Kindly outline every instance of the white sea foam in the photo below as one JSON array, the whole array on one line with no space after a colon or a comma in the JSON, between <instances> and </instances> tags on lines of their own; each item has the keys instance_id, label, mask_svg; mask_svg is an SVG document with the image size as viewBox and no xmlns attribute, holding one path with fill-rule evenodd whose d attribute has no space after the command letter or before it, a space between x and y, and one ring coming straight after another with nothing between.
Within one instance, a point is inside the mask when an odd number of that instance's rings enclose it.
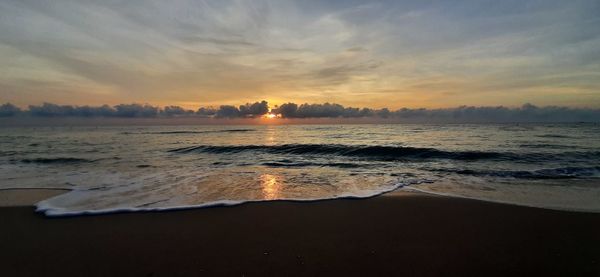
<instances>
[{"instance_id":1,"label":"white sea foam","mask_svg":"<svg viewBox=\"0 0 600 277\"><path fill-rule=\"evenodd\" d=\"M147 208L130 206L126 203L120 203L120 207L101 209L93 209L73 210L68 207L68 203L76 202L85 197L86 192L81 190L76 190L41 201L36 204L36 212L41 212L48 216L55 217L83 215L92 215L127 212L149 212L168 211L189 209L230 206L238 205L246 203L273 201L310 202L339 199L363 199L378 196L398 189L406 185L397 182L396 184L380 190L365 190L352 193L350 192L341 194L331 198L285 198L266 200L225 200L211 201L199 204L185 205L174 203L170 203L168 206Z\"/></svg>"}]
</instances>

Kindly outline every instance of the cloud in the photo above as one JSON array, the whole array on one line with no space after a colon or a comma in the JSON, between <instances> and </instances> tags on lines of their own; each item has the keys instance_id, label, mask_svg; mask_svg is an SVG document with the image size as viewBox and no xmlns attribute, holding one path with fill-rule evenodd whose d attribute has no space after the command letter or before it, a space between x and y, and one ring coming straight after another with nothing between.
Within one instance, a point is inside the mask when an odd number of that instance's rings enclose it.
<instances>
[{"instance_id":1,"label":"cloud","mask_svg":"<svg viewBox=\"0 0 600 277\"><path fill-rule=\"evenodd\" d=\"M239 107L240 116L251 117L261 116L268 113L269 111L269 107L268 102L263 100L264 101L252 103L248 103Z\"/></svg>"},{"instance_id":2,"label":"cloud","mask_svg":"<svg viewBox=\"0 0 600 277\"><path fill-rule=\"evenodd\" d=\"M38 117L52 117L75 116L87 117L98 116L117 116L117 110L114 108L107 105L100 106L96 107L84 106L80 106L76 107L68 105L58 105L50 103L45 103L39 106L31 105L30 104L27 114Z\"/></svg>"},{"instance_id":3,"label":"cloud","mask_svg":"<svg viewBox=\"0 0 600 277\"><path fill-rule=\"evenodd\" d=\"M7 103L0 106L0 117L4 117L13 116L19 114L21 111L21 109L9 103Z\"/></svg>"},{"instance_id":4,"label":"cloud","mask_svg":"<svg viewBox=\"0 0 600 277\"><path fill-rule=\"evenodd\" d=\"M470 1L351 1L228 1L81 1L58 0L52 3L33 1L4 1L0 3L0 57L5 65L0 70L0 99L22 106L44 102L67 102L72 105L133 102L182 105L194 101L216 105L237 103L260 99L291 99L302 102L335 102L350 105L447 107L461 105L517 105L524 102L541 103L545 105L600 106L600 30L597 19L600 9L599 1Z\"/></svg>"},{"instance_id":5,"label":"cloud","mask_svg":"<svg viewBox=\"0 0 600 277\"><path fill-rule=\"evenodd\" d=\"M521 122L600 122L600 109L553 106L540 107L530 104L525 104L516 108L511 108L500 106L463 106L452 108L429 109L423 108L414 109L404 108L393 110L386 108L379 109L348 107L335 103L311 104L298 104L290 102L272 108L271 112L287 119L336 118L375 118L389 122L438 123L486 123ZM185 116L190 117L238 118L254 118L259 117L269 112L270 107L266 100L237 106L231 105L222 105L218 108L208 107L201 107L196 112L177 106L166 106L162 108L156 106L137 104L120 104L112 107L107 105L97 106L82 106L60 105L45 103L38 106L32 105L25 111L9 103L0 106L0 117L24 118L39 117L113 117L132 118L177 117Z\"/></svg>"},{"instance_id":6,"label":"cloud","mask_svg":"<svg viewBox=\"0 0 600 277\"><path fill-rule=\"evenodd\" d=\"M177 106L165 106L160 112L161 115L170 116L176 116L189 115L194 114L194 111L192 110L187 110L181 107Z\"/></svg>"},{"instance_id":7,"label":"cloud","mask_svg":"<svg viewBox=\"0 0 600 277\"><path fill-rule=\"evenodd\" d=\"M230 105L221 105L217 111L216 113L216 117L225 118L233 118L240 117L240 112L238 108L234 106Z\"/></svg>"},{"instance_id":8,"label":"cloud","mask_svg":"<svg viewBox=\"0 0 600 277\"><path fill-rule=\"evenodd\" d=\"M115 106L115 116L120 117L156 117L159 113L159 109L160 108L148 105L132 104L121 104Z\"/></svg>"}]
</instances>

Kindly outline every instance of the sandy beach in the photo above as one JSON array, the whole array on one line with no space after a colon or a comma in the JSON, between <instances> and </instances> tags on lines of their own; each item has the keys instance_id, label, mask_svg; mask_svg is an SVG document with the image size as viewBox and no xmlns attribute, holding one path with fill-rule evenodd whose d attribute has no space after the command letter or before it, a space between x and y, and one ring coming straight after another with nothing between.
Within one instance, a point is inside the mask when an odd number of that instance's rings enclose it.
<instances>
[{"instance_id":1,"label":"sandy beach","mask_svg":"<svg viewBox=\"0 0 600 277\"><path fill-rule=\"evenodd\" d=\"M403 275L416 276L450 275L477 276L483 274L501 276L522 274L562 276L598 276L600 270L600 214L567 212L515 206L471 200L402 192L361 200L336 200L307 203L281 202L250 203L239 206L150 213L134 213L58 218L49 218L35 212L32 205L4 205L0 209L0 260L3 276L328 276L334 275L375 276ZM49 191L1 191L2 199L27 197L31 202L57 192Z\"/></svg>"}]
</instances>

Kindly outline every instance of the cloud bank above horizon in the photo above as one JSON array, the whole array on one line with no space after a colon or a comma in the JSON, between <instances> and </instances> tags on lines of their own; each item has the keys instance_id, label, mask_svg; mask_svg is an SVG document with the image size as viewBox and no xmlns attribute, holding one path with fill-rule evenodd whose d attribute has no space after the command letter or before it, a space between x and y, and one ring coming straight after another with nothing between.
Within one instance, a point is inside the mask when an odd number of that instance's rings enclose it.
<instances>
[{"instance_id":1,"label":"cloud bank above horizon","mask_svg":"<svg viewBox=\"0 0 600 277\"><path fill-rule=\"evenodd\" d=\"M98 106L83 106L61 105L46 103L39 105L30 105L26 111L10 103L0 104L0 118L4 118L6 123L31 123L40 118L81 118L85 119L96 118L137 118L150 119L154 118L173 119L185 119L198 118L211 120L203 123L216 122L227 123L221 119L248 119L256 122L256 119L265 119L273 123L277 123L279 119L301 120L303 122L314 122L314 119L343 119L348 123L375 123L379 122L398 123L539 123L545 122L550 123L600 123L600 108L576 108L556 106L549 106L539 107L528 103L516 108L509 108L501 106L464 106L449 108L439 108L433 109L419 108L415 109L407 108L392 110L385 108L378 109L353 107L346 107L337 103L310 104L306 103L300 104L289 102L277 106L270 106L268 102L264 101L249 103L237 106L233 105L221 105L217 107L201 107L196 110L185 109L179 106L171 105L162 107L145 104L121 104L113 106L106 105Z\"/></svg>"},{"instance_id":2,"label":"cloud bank above horizon","mask_svg":"<svg viewBox=\"0 0 600 277\"><path fill-rule=\"evenodd\" d=\"M10 102L22 107L43 102L56 102L74 105L94 105L138 102L156 105L174 104L188 108L207 105L247 102L257 99L266 99L271 103L282 104L287 98L299 103L332 102L353 106L397 109L401 107L452 107L462 105L489 106L519 106L523 103L600 108L600 1L390 1L175 1L0 1L0 58L3 62L0 72L0 102Z\"/></svg>"}]
</instances>

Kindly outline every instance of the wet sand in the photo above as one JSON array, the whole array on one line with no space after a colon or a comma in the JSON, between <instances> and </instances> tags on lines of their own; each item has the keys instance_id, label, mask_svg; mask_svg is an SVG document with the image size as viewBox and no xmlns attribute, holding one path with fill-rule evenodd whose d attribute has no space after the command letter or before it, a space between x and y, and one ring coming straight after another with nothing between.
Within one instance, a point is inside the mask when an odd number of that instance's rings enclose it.
<instances>
[{"instance_id":1,"label":"wet sand","mask_svg":"<svg viewBox=\"0 0 600 277\"><path fill-rule=\"evenodd\" d=\"M329 276L333 275L374 276L404 275L413 276L459 275L464 276L548 275L553 276L600 276L600 214L567 212L515 206L471 200L412 193L395 193L390 195L360 200L336 200L307 203L283 202L251 203L239 206L152 213L130 213L60 218L48 218L35 213L32 206L3 205L0 209L0 263L2 276Z\"/></svg>"},{"instance_id":2,"label":"wet sand","mask_svg":"<svg viewBox=\"0 0 600 277\"><path fill-rule=\"evenodd\" d=\"M56 196L69 191L65 189L0 189L0 207L23 206L31 206L40 201L46 199Z\"/></svg>"}]
</instances>

